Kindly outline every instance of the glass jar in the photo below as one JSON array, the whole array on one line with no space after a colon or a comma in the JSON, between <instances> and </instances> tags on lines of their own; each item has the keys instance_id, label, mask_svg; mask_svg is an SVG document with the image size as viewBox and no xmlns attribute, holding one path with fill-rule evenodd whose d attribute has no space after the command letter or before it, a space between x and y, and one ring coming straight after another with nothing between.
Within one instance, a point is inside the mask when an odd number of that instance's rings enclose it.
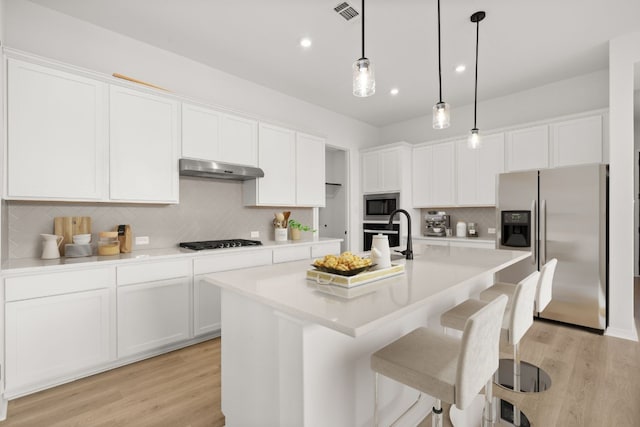
<instances>
[{"instance_id":1,"label":"glass jar","mask_svg":"<svg viewBox=\"0 0 640 427\"><path fill-rule=\"evenodd\" d=\"M117 231L107 231L99 233L98 250L98 255L103 256L118 255L120 252L120 244Z\"/></svg>"}]
</instances>

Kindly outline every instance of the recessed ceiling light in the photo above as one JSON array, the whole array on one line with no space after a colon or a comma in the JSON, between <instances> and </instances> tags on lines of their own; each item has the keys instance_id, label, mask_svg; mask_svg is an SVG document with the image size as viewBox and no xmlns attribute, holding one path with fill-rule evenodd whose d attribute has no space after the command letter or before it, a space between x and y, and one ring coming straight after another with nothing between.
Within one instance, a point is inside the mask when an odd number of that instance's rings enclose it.
<instances>
[{"instance_id":1,"label":"recessed ceiling light","mask_svg":"<svg viewBox=\"0 0 640 427\"><path fill-rule=\"evenodd\" d=\"M312 42L310 38L305 37L300 40L300 46L302 46L304 48L308 48L311 46Z\"/></svg>"},{"instance_id":2,"label":"recessed ceiling light","mask_svg":"<svg viewBox=\"0 0 640 427\"><path fill-rule=\"evenodd\" d=\"M461 65L456 66L455 71L458 73L462 73L466 70L466 66L463 64L459 64Z\"/></svg>"},{"instance_id":3,"label":"recessed ceiling light","mask_svg":"<svg viewBox=\"0 0 640 427\"><path fill-rule=\"evenodd\" d=\"M390 90L390 94L394 96L397 95L398 95L399 91L397 88L393 88Z\"/></svg>"}]
</instances>

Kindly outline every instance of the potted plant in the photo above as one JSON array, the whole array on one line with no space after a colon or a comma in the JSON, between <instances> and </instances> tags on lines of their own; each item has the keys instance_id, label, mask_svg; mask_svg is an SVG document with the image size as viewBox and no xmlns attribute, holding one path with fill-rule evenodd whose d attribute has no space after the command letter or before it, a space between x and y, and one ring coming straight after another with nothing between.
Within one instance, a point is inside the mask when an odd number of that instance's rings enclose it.
<instances>
[{"instance_id":1,"label":"potted plant","mask_svg":"<svg viewBox=\"0 0 640 427\"><path fill-rule=\"evenodd\" d=\"M290 219L288 224L291 232L291 240L299 240L301 236L300 233L302 231L310 231L314 232L317 230L312 230L310 226L304 225L293 219Z\"/></svg>"}]
</instances>

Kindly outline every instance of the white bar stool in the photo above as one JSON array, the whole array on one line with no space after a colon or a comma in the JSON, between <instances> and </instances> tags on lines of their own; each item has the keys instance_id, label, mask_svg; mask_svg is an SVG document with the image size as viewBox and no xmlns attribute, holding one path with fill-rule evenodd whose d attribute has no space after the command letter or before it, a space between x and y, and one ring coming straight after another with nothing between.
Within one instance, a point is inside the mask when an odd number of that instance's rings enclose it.
<instances>
[{"instance_id":1,"label":"white bar stool","mask_svg":"<svg viewBox=\"0 0 640 427\"><path fill-rule=\"evenodd\" d=\"M485 304L465 321L461 340L426 328L418 328L374 353L371 357L371 367L375 374L374 424L378 427L378 378L380 374L411 387L436 399L432 412L432 426L442 427L442 415L441 400L446 401L461 409L466 409L485 386L485 410L483 418L483 426L490 426L495 418L492 402L492 377L498 366L500 331L507 300L507 296L500 296L494 300ZM407 410L397 418L396 422L409 411Z\"/></svg>"},{"instance_id":2,"label":"white bar stool","mask_svg":"<svg viewBox=\"0 0 640 427\"><path fill-rule=\"evenodd\" d=\"M541 392L550 388L552 381L548 373L539 367L535 365L520 360L519 344L514 347L514 359L500 359L500 366L496 374L495 380L496 384L508 389L518 392ZM554 258L544 264L540 271L540 279L539 277L534 303L534 312L539 315L548 305L552 298L552 289L553 279L558 261ZM503 293L509 295L511 289L517 285L506 283L498 283L480 294L481 300L489 300L499 294ZM514 373L517 372L517 378L519 378L519 386L515 386Z\"/></svg>"},{"instance_id":3,"label":"white bar stool","mask_svg":"<svg viewBox=\"0 0 640 427\"><path fill-rule=\"evenodd\" d=\"M511 284L497 283L480 294L481 300L468 300L442 314L440 319L442 327L460 330L463 323L469 316L473 316L476 311L486 302L504 296L508 296L508 302L505 309L504 319L502 325L502 338L514 347L514 355L517 362L512 365L512 373L511 378L518 389L520 381L519 358L519 343L521 339L533 323L533 316L534 304L540 273L536 271L525 278L516 285ZM521 426L522 418L527 419L520 411L514 408L513 425Z\"/></svg>"}]
</instances>

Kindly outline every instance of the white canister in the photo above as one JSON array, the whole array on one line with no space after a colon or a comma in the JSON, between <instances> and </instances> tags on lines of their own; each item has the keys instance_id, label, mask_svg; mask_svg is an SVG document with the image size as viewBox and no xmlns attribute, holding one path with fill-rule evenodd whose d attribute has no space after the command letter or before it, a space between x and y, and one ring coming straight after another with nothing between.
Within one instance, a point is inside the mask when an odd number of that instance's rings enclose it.
<instances>
[{"instance_id":1,"label":"white canister","mask_svg":"<svg viewBox=\"0 0 640 427\"><path fill-rule=\"evenodd\" d=\"M466 231L467 227L465 222L459 221L458 221L456 225L456 236L459 237L466 237Z\"/></svg>"},{"instance_id":2,"label":"white canister","mask_svg":"<svg viewBox=\"0 0 640 427\"><path fill-rule=\"evenodd\" d=\"M390 251L388 237L387 235L379 234L372 237L371 255L372 263L376 265L376 269L382 269L391 267Z\"/></svg>"},{"instance_id":3,"label":"white canister","mask_svg":"<svg viewBox=\"0 0 640 427\"><path fill-rule=\"evenodd\" d=\"M287 241L287 228L274 228L275 241Z\"/></svg>"}]
</instances>

